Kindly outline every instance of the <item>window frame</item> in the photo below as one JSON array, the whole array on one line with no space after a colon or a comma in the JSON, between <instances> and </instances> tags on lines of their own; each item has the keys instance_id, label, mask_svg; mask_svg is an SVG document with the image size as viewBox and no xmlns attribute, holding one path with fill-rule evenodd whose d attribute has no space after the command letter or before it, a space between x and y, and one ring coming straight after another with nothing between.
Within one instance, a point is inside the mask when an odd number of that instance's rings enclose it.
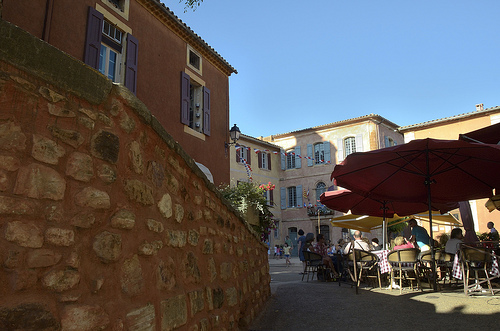
<instances>
[{"instance_id":1,"label":"window frame","mask_svg":"<svg viewBox=\"0 0 500 331\"><path fill-rule=\"evenodd\" d=\"M286 170L293 169L297 168L296 167L295 156L295 149L291 149L286 152Z\"/></svg>"},{"instance_id":2,"label":"window frame","mask_svg":"<svg viewBox=\"0 0 500 331\"><path fill-rule=\"evenodd\" d=\"M352 136L350 136L345 138L344 139L343 143L344 151L344 159L349 155L356 152L356 137ZM347 144L350 142L351 142L349 145Z\"/></svg>"},{"instance_id":3,"label":"window frame","mask_svg":"<svg viewBox=\"0 0 500 331\"><path fill-rule=\"evenodd\" d=\"M327 188L327 184L321 181L317 183L315 187L316 196L316 200L319 201L322 193L326 192ZM320 188L318 187L322 184L323 186Z\"/></svg>"},{"instance_id":4,"label":"window frame","mask_svg":"<svg viewBox=\"0 0 500 331\"><path fill-rule=\"evenodd\" d=\"M297 207L297 187L295 186L289 186L291 187L287 187L287 208L293 208ZM295 203L290 203L293 202Z\"/></svg>"},{"instance_id":5,"label":"window frame","mask_svg":"<svg viewBox=\"0 0 500 331\"><path fill-rule=\"evenodd\" d=\"M325 147L323 142L321 142L313 145L314 160L315 164L324 164L325 162ZM322 158L319 157L323 156L322 157Z\"/></svg>"}]
</instances>

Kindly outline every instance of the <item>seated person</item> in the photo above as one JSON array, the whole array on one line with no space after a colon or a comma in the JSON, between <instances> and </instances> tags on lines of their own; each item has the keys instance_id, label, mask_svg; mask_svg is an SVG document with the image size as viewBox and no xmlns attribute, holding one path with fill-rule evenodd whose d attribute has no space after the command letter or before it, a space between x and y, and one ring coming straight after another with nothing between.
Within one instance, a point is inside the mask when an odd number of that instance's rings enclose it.
<instances>
[{"instance_id":1,"label":"seated person","mask_svg":"<svg viewBox=\"0 0 500 331\"><path fill-rule=\"evenodd\" d=\"M393 250L405 249L410 248L414 248L414 245L410 242L408 242L403 236L399 236L395 238L394 241L395 247L394 245Z\"/></svg>"},{"instance_id":2,"label":"seated person","mask_svg":"<svg viewBox=\"0 0 500 331\"><path fill-rule=\"evenodd\" d=\"M338 275L332 259L328 254L327 251L327 247L325 243L325 239L323 234L318 234L317 238L317 242L313 247L312 251L322 256L322 263L328 267L331 271L335 277L339 276Z\"/></svg>"},{"instance_id":3,"label":"seated person","mask_svg":"<svg viewBox=\"0 0 500 331\"><path fill-rule=\"evenodd\" d=\"M462 230L459 228L455 228L451 231L450 238L447 242L445 247L445 251L446 253L455 254L459 248L460 244L463 243L463 237Z\"/></svg>"},{"instance_id":4,"label":"seated person","mask_svg":"<svg viewBox=\"0 0 500 331\"><path fill-rule=\"evenodd\" d=\"M370 251L370 249L369 244L365 242L362 238L362 234L360 230L356 230L353 235L354 239L354 244L353 248L355 249L359 249L365 251ZM352 242L350 242L345 246L344 250L344 254L348 255L351 249Z\"/></svg>"},{"instance_id":5,"label":"seated person","mask_svg":"<svg viewBox=\"0 0 500 331\"><path fill-rule=\"evenodd\" d=\"M372 249L373 251L382 250L382 246L379 243L379 242L378 238L373 238L371 242L373 249Z\"/></svg>"}]
</instances>

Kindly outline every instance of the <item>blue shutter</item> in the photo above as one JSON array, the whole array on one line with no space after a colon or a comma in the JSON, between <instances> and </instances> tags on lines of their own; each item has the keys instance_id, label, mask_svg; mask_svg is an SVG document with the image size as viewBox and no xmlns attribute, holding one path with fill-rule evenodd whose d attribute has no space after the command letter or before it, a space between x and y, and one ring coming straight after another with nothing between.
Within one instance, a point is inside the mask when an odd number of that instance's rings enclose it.
<instances>
[{"instance_id":1,"label":"blue shutter","mask_svg":"<svg viewBox=\"0 0 500 331\"><path fill-rule=\"evenodd\" d=\"M138 56L138 41L132 34L128 34L127 39L126 58L125 86L132 92L136 95L137 83L137 78Z\"/></svg>"},{"instance_id":2,"label":"blue shutter","mask_svg":"<svg viewBox=\"0 0 500 331\"><path fill-rule=\"evenodd\" d=\"M295 168L301 168L301 148L300 146L296 146L294 152L295 150Z\"/></svg>"},{"instance_id":3,"label":"blue shutter","mask_svg":"<svg viewBox=\"0 0 500 331\"><path fill-rule=\"evenodd\" d=\"M284 150L282 149L280 149L281 163L281 170L286 170L286 157L284 153Z\"/></svg>"},{"instance_id":4,"label":"blue shutter","mask_svg":"<svg viewBox=\"0 0 500 331\"><path fill-rule=\"evenodd\" d=\"M303 201L302 197L303 193L302 185L297 185L296 188L297 200L297 204L299 208L302 208Z\"/></svg>"},{"instance_id":5,"label":"blue shutter","mask_svg":"<svg viewBox=\"0 0 500 331\"><path fill-rule=\"evenodd\" d=\"M356 152L362 152L364 151L363 146L363 135L361 134L357 134L355 138L356 148Z\"/></svg>"},{"instance_id":6,"label":"blue shutter","mask_svg":"<svg viewBox=\"0 0 500 331\"><path fill-rule=\"evenodd\" d=\"M281 187L280 190L280 200L281 210L286 209L287 202L286 195L286 189L285 187Z\"/></svg>"},{"instance_id":7,"label":"blue shutter","mask_svg":"<svg viewBox=\"0 0 500 331\"><path fill-rule=\"evenodd\" d=\"M307 165L310 166L308 167L313 166L313 145L311 144L307 144L307 155L308 159L307 160Z\"/></svg>"},{"instance_id":8,"label":"blue shutter","mask_svg":"<svg viewBox=\"0 0 500 331\"><path fill-rule=\"evenodd\" d=\"M337 153L338 157L337 162L338 163L342 162L344 160L343 143L343 139L338 139L337 142Z\"/></svg>"},{"instance_id":9,"label":"blue shutter","mask_svg":"<svg viewBox=\"0 0 500 331\"><path fill-rule=\"evenodd\" d=\"M389 137L388 136L384 136L385 139L383 140L385 140L384 145L385 143L384 147L389 147Z\"/></svg>"},{"instance_id":10,"label":"blue shutter","mask_svg":"<svg viewBox=\"0 0 500 331\"><path fill-rule=\"evenodd\" d=\"M330 143L329 141L325 141L323 144L324 149L324 153L325 163L329 163L331 160Z\"/></svg>"},{"instance_id":11,"label":"blue shutter","mask_svg":"<svg viewBox=\"0 0 500 331\"><path fill-rule=\"evenodd\" d=\"M186 124L184 125L189 125L190 120L189 116L190 112L190 77L187 73L181 72L181 123Z\"/></svg>"},{"instance_id":12,"label":"blue shutter","mask_svg":"<svg viewBox=\"0 0 500 331\"><path fill-rule=\"evenodd\" d=\"M203 133L209 137L211 132L210 127L210 91L207 87L203 87L203 120L204 118L203 127Z\"/></svg>"},{"instance_id":13,"label":"blue shutter","mask_svg":"<svg viewBox=\"0 0 500 331\"><path fill-rule=\"evenodd\" d=\"M87 23L86 39L85 43L84 58L84 62L88 65L96 69L99 69L100 51L102 36L103 14L99 12L95 9L91 7L89 7Z\"/></svg>"}]
</instances>

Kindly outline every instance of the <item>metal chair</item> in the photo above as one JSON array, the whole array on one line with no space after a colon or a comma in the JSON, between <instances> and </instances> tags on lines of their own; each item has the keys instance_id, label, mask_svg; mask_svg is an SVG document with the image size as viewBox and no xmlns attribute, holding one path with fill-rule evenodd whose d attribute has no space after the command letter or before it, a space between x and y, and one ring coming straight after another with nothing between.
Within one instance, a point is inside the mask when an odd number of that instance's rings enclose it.
<instances>
[{"instance_id":1,"label":"metal chair","mask_svg":"<svg viewBox=\"0 0 500 331\"><path fill-rule=\"evenodd\" d=\"M378 280L379 288L382 288L381 283L381 278L379 264L379 259L377 255L368 251L358 250L360 249L354 249L355 259L357 261L357 265L359 269L359 273L357 276L357 286L359 287L360 282L363 276L367 278L374 278Z\"/></svg>"},{"instance_id":2,"label":"metal chair","mask_svg":"<svg viewBox=\"0 0 500 331\"><path fill-rule=\"evenodd\" d=\"M421 251L417 248L411 248L405 249L397 250L390 252L387 257L388 261L391 266L391 281L390 286L391 290L395 279L399 280L400 295L402 292L403 280L410 280L410 288L413 289L413 281L416 281L420 290L421 288L419 275L419 271L418 258Z\"/></svg>"},{"instance_id":3,"label":"metal chair","mask_svg":"<svg viewBox=\"0 0 500 331\"><path fill-rule=\"evenodd\" d=\"M488 270L491 268L492 261L492 257L488 251L484 249L471 247L462 245L461 247L460 256L462 260L462 268L464 276L464 293L467 295L474 292L481 292L483 288L479 285L486 282L488 284L488 288L492 295L494 294L490 280L497 277L490 277ZM471 286L469 282L471 278L471 271L472 271L474 282Z\"/></svg>"},{"instance_id":4,"label":"metal chair","mask_svg":"<svg viewBox=\"0 0 500 331\"><path fill-rule=\"evenodd\" d=\"M302 276L302 282L303 280L305 275L307 274L307 282L309 279L309 274L312 273L311 281L312 280L314 279L314 274L319 272L323 272L324 273L324 268L322 268L323 264L321 255L313 252L307 251L303 251L304 255L305 263L304 272ZM317 276L318 280L320 279ZM325 277L322 279L326 279ZM322 275L325 276L324 274Z\"/></svg>"}]
</instances>

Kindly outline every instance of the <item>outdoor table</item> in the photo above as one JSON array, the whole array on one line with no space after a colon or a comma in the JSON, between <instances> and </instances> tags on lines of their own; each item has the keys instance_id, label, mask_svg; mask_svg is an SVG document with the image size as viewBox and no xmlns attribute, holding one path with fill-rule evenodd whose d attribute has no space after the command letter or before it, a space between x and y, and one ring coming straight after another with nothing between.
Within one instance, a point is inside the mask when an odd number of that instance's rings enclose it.
<instances>
[{"instance_id":1,"label":"outdoor table","mask_svg":"<svg viewBox=\"0 0 500 331\"><path fill-rule=\"evenodd\" d=\"M371 251L378 256L379 260L380 273L382 274L390 272L390 265L387 259L388 253L392 251L389 250L380 250L376 251Z\"/></svg>"},{"instance_id":2,"label":"outdoor table","mask_svg":"<svg viewBox=\"0 0 500 331\"><path fill-rule=\"evenodd\" d=\"M457 279L462 280L463 278L462 266L459 255L460 251L457 251L457 252L454 259L452 276ZM497 258L496 256L492 256L492 268L490 274L497 277L500 277L500 270L498 264Z\"/></svg>"}]
</instances>

